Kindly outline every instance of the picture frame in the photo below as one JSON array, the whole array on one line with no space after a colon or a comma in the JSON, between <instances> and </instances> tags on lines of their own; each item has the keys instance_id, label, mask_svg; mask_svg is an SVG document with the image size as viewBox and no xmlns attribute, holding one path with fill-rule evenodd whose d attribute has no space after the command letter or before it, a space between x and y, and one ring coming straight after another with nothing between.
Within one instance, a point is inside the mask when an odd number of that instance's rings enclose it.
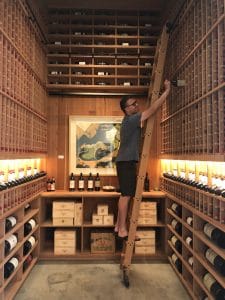
<instances>
[{"instance_id":1,"label":"picture frame","mask_svg":"<svg viewBox=\"0 0 225 300\"><path fill-rule=\"evenodd\" d=\"M116 176L116 171L115 162L120 142L120 129L122 118L122 116L79 116L71 115L69 118L69 173L73 173L76 175L82 174L87 176L90 172L94 175L98 173L99 175Z\"/></svg>"}]
</instances>

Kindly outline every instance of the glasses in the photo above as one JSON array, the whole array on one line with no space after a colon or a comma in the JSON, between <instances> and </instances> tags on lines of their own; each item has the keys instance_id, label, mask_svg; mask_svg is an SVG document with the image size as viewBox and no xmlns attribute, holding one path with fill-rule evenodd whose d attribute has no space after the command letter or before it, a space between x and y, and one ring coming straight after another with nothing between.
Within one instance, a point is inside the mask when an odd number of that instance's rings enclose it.
<instances>
[{"instance_id":1,"label":"glasses","mask_svg":"<svg viewBox=\"0 0 225 300\"><path fill-rule=\"evenodd\" d=\"M126 105L126 108L132 106L136 107L138 105L137 101L134 101L134 102L128 105Z\"/></svg>"}]
</instances>

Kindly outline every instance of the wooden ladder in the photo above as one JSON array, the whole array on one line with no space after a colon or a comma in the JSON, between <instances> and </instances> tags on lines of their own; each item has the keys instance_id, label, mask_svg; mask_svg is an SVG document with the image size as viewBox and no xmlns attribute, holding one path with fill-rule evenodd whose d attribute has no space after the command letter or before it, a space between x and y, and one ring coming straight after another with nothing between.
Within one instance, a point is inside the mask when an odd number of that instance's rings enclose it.
<instances>
[{"instance_id":1,"label":"wooden ladder","mask_svg":"<svg viewBox=\"0 0 225 300\"><path fill-rule=\"evenodd\" d=\"M147 170L151 140L153 128L154 123L155 115L152 115L147 121L142 149L142 152L140 160L135 196L133 200L132 212L131 215L129 228L128 239L124 244L121 256L121 268L123 272L123 281L125 286L129 288L129 270L133 253L135 238L138 222L139 211L141 202L145 175ZM159 96L160 88L162 79L165 60L168 41L169 33L168 27L166 24L163 29L162 33L157 43L156 51L155 55L151 79L148 95L148 102L153 103Z\"/></svg>"}]
</instances>

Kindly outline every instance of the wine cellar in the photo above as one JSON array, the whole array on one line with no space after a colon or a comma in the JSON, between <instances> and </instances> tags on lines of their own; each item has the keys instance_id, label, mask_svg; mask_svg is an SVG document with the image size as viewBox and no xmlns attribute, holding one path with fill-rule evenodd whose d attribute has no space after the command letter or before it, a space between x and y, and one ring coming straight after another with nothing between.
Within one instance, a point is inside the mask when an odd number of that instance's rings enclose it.
<instances>
[{"instance_id":1,"label":"wine cellar","mask_svg":"<svg viewBox=\"0 0 225 300\"><path fill-rule=\"evenodd\" d=\"M124 115L120 105L121 97L128 96L136 101L127 106L138 106L141 113L145 110L154 95L154 88L161 75L159 97L163 94L163 81L167 78L171 83L170 93L155 114L151 132L147 132L146 125L142 131L142 145L147 138L151 140L143 184L137 217L133 223L131 210L128 214L131 223L137 224L137 239L130 243L128 234L126 246L132 245L132 263L151 266L158 263L170 266L173 275L184 290L186 299L225 299L225 46L225 0L154 0L110 1L30 0L0 0L0 245L0 300L10 300L18 297L26 282L33 274L32 269L42 264L71 262L74 270L79 263L119 264L124 255L124 245L114 232L121 193L114 162L120 145L119 130ZM169 42L162 41L165 27ZM147 293L136 296L142 299L151 298ZM160 61L159 56L165 54L165 62ZM182 299L176 294L173 299ZM159 47L164 44L165 52ZM163 279L161 285L158 290L163 289Z\"/></svg>"}]
</instances>

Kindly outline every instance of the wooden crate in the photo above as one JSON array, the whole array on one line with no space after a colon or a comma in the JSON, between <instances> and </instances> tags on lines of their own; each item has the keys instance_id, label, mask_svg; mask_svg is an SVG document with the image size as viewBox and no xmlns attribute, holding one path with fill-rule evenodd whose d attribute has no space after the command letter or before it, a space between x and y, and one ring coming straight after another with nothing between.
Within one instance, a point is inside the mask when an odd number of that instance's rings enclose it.
<instances>
[{"instance_id":1,"label":"wooden crate","mask_svg":"<svg viewBox=\"0 0 225 300\"><path fill-rule=\"evenodd\" d=\"M115 238L113 234L114 233L104 233L106 232L98 233L92 232L91 235L91 253L94 254L101 254L99 253L106 254L114 254L115 252Z\"/></svg>"}]
</instances>

